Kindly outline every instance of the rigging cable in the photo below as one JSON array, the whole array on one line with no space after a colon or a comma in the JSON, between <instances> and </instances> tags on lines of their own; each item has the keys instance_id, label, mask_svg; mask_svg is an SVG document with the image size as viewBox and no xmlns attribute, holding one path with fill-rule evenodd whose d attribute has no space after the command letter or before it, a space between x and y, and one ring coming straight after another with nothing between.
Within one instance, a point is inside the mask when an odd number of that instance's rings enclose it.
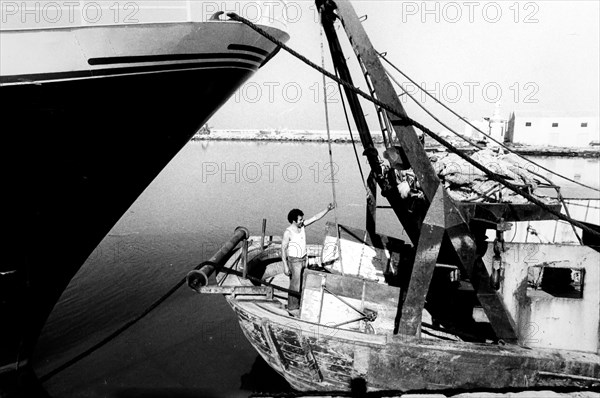
<instances>
[{"instance_id":1,"label":"rigging cable","mask_svg":"<svg viewBox=\"0 0 600 398\"><path fill-rule=\"evenodd\" d=\"M431 117L453 134L481 150L483 149L445 124L435 116L400 84L384 66L384 69L387 75L400 89ZM568 217L571 217L570 212L560 191L560 187L554 186L557 195L557 199L561 202ZM532 174L536 175L537 177L546 181L552 187L552 182L544 176L538 173L528 170ZM475 128L481 133L500 145L505 149L510 150L509 148L501 144L497 141L480 130ZM574 233L580 243L583 244L582 238L579 235L574 225L571 225ZM542 167L534 162L527 159L515 152L511 151L511 152L537 166ZM432 96L438 103L450 111L454 113L450 108L446 107L443 103ZM400 71L405 77L410 80L405 74ZM386 60L391 65L397 70L399 70ZM466 122L473 127L470 122Z\"/></svg>"},{"instance_id":2,"label":"rigging cable","mask_svg":"<svg viewBox=\"0 0 600 398\"><path fill-rule=\"evenodd\" d=\"M600 189L592 187L564 176L537 163L531 160L526 158L522 155L506 146L502 143L495 139L490 135L485 133L466 119L458 114L453 110L420 86L413 80L392 63L384 56L379 53L377 53L379 57L383 59L387 63L394 69L422 91L447 110L474 129L505 149L530 163L556 176L581 186L595 191L600 192ZM466 138L451 130L451 132L467 142L469 142ZM402 86L395 81L394 81L397 85ZM388 71L388 76L391 76ZM402 88L405 93L406 91ZM415 102L417 101L413 98Z\"/></svg>"},{"instance_id":3,"label":"rigging cable","mask_svg":"<svg viewBox=\"0 0 600 398\"><path fill-rule=\"evenodd\" d=\"M392 138L389 124L387 122L387 118L385 114L381 108L375 105L375 110L377 114L378 121L380 125L384 146L385 144L386 149L392 145ZM373 87L371 79L369 74L360 57L357 57L357 60L362 72L369 91L372 96L376 97L376 93ZM386 132L388 133L386 136Z\"/></svg>"},{"instance_id":4,"label":"rigging cable","mask_svg":"<svg viewBox=\"0 0 600 398\"><path fill-rule=\"evenodd\" d=\"M583 223L564 215L558 211L556 211L538 199L514 185L457 149L450 143L420 123L408 117L401 114L389 105L373 97L343 80L321 67L317 65L259 27L250 21L233 12L226 15L231 19L243 23L306 64L335 81L341 84L356 94L379 106L400 119L404 124L413 126L419 129L428 135L450 151L483 172L491 179L502 184L512 191L527 199L534 204L561 220L566 221L580 228L593 236L600 237L600 233L589 227Z\"/></svg>"},{"instance_id":5,"label":"rigging cable","mask_svg":"<svg viewBox=\"0 0 600 398\"><path fill-rule=\"evenodd\" d=\"M356 146L356 142L354 138L351 125L348 114L343 92L341 86L339 82L337 82L338 90L340 94L341 101L347 127L350 135L354 153L355 157L361 177L361 181L365 190L367 201L374 197L374 194L369 188L365 181L364 174ZM339 78L338 72L336 68L335 72L337 77Z\"/></svg>"},{"instance_id":6,"label":"rigging cable","mask_svg":"<svg viewBox=\"0 0 600 398\"><path fill-rule=\"evenodd\" d=\"M336 228L336 236L337 238L336 243L342 276L344 274L344 270L342 261L341 244L340 233L337 214L337 202L335 184L334 168L332 150L332 144L330 131L329 116L326 83L326 79L324 75L322 77L324 100L325 118L328 142L329 160L331 175L331 183L334 209L334 220ZM325 67L325 57L324 46L323 29L320 30L321 48L321 63L324 70Z\"/></svg>"},{"instance_id":7,"label":"rigging cable","mask_svg":"<svg viewBox=\"0 0 600 398\"><path fill-rule=\"evenodd\" d=\"M445 124L435 116L423 105L414 98L388 71L384 66L384 69L389 78L410 98L422 109L431 117L450 132L471 144L481 150L482 148L478 146L465 137L459 134L454 130ZM560 191L560 188L555 186L557 198L563 205L565 212L568 217L571 217L569 210ZM549 183L549 185L552 185L551 181L542 175L538 173L528 170L531 173L535 175ZM575 226L571 225L573 227L573 231L579 242L583 245L583 242L576 229ZM478 131L487 136L487 135L479 130ZM445 105L444 104L438 101L441 105ZM537 165L536 163L532 162L532 164Z\"/></svg>"},{"instance_id":8,"label":"rigging cable","mask_svg":"<svg viewBox=\"0 0 600 398\"><path fill-rule=\"evenodd\" d=\"M384 69L389 78L403 91L403 93L413 100L417 106L418 106L432 118L442 126L451 132L470 144L475 147L481 150L482 148L470 140L466 137L464 137L456 132L454 130L444 123L431 112L423 105L419 102L389 73L384 66Z\"/></svg>"},{"instance_id":9,"label":"rigging cable","mask_svg":"<svg viewBox=\"0 0 600 398\"><path fill-rule=\"evenodd\" d=\"M346 122L351 139L355 156L361 177L362 183L368 195L370 192L366 184L360 160L356 146L356 142L353 135L351 126L347 110L343 92L342 93L341 84L337 83L338 87L338 91L340 95L343 110ZM336 71L336 76L339 76L337 70Z\"/></svg>"}]
</instances>

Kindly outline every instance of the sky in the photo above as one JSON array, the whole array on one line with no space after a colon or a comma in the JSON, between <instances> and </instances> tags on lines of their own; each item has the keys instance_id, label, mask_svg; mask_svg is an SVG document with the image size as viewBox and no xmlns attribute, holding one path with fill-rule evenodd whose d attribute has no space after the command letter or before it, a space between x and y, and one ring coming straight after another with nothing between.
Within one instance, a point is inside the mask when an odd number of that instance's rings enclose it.
<instances>
[{"instance_id":1,"label":"sky","mask_svg":"<svg viewBox=\"0 0 600 398\"><path fill-rule=\"evenodd\" d=\"M363 25L378 52L387 52L387 58L416 82L464 117L474 119L492 115L497 102L505 118L514 110L598 115L599 95L600 1L417 1L370 0L351 2L359 15L367 15ZM325 130L322 76L282 50L274 59L249 80L209 122L210 127L240 129L292 129ZM287 44L316 63L321 64L321 35L313 3L309 1L287 1L288 16L284 15L282 6L269 6L285 21L291 38ZM462 132L463 126L456 118L440 108L414 86L395 72L394 77L402 83L408 83L405 88L448 124ZM331 128L337 130L346 129L337 85L329 80L326 84ZM401 100L409 115L436 131L445 130L428 117L404 95ZM337 30L340 40L345 47L356 85L367 90L342 28ZM249 19L256 15L255 9L247 4L258 2L216 2L227 9L233 8L242 15L246 11ZM376 125L375 111L372 105L362 103L371 127ZM326 52L326 68L333 71L328 52Z\"/></svg>"},{"instance_id":2,"label":"sky","mask_svg":"<svg viewBox=\"0 0 600 398\"><path fill-rule=\"evenodd\" d=\"M436 1L364 0L351 2L359 16L367 16L363 25L376 49L387 54L387 58L422 87L467 119L476 120L491 116L498 102L504 118L514 111L550 112L554 114L598 116L600 105L599 94L600 0L572 1L561 0L529 1L504 0L494 1ZM314 1L308 0L272 0L234 1L200 0L82 0L0 0L3 28L10 28L10 23L24 17L36 27L45 22L57 27L53 12L63 10L61 22L72 11L78 24L81 11L86 11L89 20L99 11L104 19L86 22L92 24L99 23L126 22L131 14L140 22L177 20L191 14L193 20L206 21L215 10L233 11L255 22L265 18L275 18L285 23L291 38L287 44L319 65L322 60L320 27ZM322 130L326 129L324 97L328 98L331 130L347 130L337 84L327 79L324 93L322 76L286 52L282 51L247 81L208 123L214 129L267 129ZM456 117L443 110L413 84L394 72L394 77L425 106L458 132L464 131L464 126ZM405 95L400 99L409 116L438 132L445 130L422 111ZM337 29L357 86L366 92L366 86L343 29ZM363 108L371 127L377 127L376 112L372 105L363 101ZM23 15L24 4L42 13L41 21L32 21L36 13ZM333 71L327 47L325 57L326 69Z\"/></svg>"}]
</instances>

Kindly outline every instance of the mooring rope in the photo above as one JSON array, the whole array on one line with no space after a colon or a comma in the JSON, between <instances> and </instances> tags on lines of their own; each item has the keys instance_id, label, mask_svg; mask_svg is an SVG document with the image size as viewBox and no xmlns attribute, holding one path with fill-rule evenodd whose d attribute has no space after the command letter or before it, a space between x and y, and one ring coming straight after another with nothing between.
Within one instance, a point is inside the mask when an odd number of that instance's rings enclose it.
<instances>
[{"instance_id":1,"label":"mooring rope","mask_svg":"<svg viewBox=\"0 0 600 398\"><path fill-rule=\"evenodd\" d=\"M40 381L43 383L91 354L113 340L147 315L161 304L180 288L186 281L186 277L185 277L176 284L165 294L155 301L141 313L137 316L124 324L106 337L86 350L44 375L40 377Z\"/></svg>"},{"instance_id":2,"label":"mooring rope","mask_svg":"<svg viewBox=\"0 0 600 398\"><path fill-rule=\"evenodd\" d=\"M332 150L332 143L330 129L328 106L326 83L326 79L324 75L322 75L323 91L324 98L325 118L328 142L329 162L331 174L331 184L334 209L334 220L336 228L336 245L337 247L341 273L344 275L344 270L342 260L341 243L337 213L337 202L335 182L334 169ZM324 46L323 29L320 30L321 61L323 69L325 68L325 57Z\"/></svg>"},{"instance_id":3,"label":"mooring rope","mask_svg":"<svg viewBox=\"0 0 600 398\"><path fill-rule=\"evenodd\" d=\"M231 19L243 23L309 66L344 86L356 94L379 106L399 118L404 125L416 127L428 135L450 151L483 172L491 179L500 183L512 191L525 198L542 209L560 219L576 226L596 237L600 237L600 233L580 222L564 215L556 211L538 199L509 182L470 157L457 149L450 143L420 123L408 117L401 114L389 105L375 98L334 75L330 72L320 67L285 44L265 31L257 25L235 13L228 13L227 16Z\"/></svg>"},{"instance_id":4,"label":"mooring rope","mask_svg":"<svg viewBox=\"0 0 600 398\"><path fill-rule=\"evenodd\" d=\"M587 185L562 175L535 162L527 158L495 139L490 135L484 132L445 104L419 85L412 79L385 57L381 53L377 53L380 58L390 65L390 66L436 102L468 125L500 146L504 149L510 152L545 171L571 182L581 186L595 191L600 192L600 189L593 187ZM460 138L479 148L479 147L468 140L464 137L452 130L449 130L454 134ZM392 78L399 87L420 106L418 102L409 94L406 91L401 85ZM388 76L391 76L388 71Z\"/></svg>"}]
</instances>

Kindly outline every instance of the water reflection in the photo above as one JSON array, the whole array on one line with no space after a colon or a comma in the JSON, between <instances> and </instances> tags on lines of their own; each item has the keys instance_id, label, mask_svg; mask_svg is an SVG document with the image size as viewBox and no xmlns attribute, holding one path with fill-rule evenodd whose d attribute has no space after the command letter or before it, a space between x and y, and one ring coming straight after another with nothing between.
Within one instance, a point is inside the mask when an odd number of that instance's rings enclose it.
<instances>
[{"instance_id":1,"label":"water reflection","mask_svg":"<svg viewBox=\"0 0 600 398\"><path fill-rule=\"evenodd\" d=\"M211 256L239 225L247 226L255 234L260 233L261 219L268 218L267 234L280 235L289 224L286 217L290 207L302 208L306 214L314 214L331 201L331 186L327 144L302 143L230 142L191 142L149 186L92 255L70 285L48 321L38 347L37 370L41 375L90 346L146 307L183 277L195 265ZM237 319L222 297L195 296L190 291L182 290L139 325L77 366L51 380L46 386L53 395L67 398L105 396L108 388L120 397L155 396L238 396L249 391L276 392L291 391L289 384L259 357L242 334ZM337 211L339 223L360 228L365 224L365 193L351 144L333 144L335 176L339 190ZM573 179L579 174L581 183L599 187L599 159L561 158L534 158L544 166ZM378 232L401 237L401 226L391 211L382 209L377 214ZM597 197L598 193L555 178L565 197ZM311 243L323 242L324 223L307 230L307 240ZM93 369L94 379L88 379L89 369ZM368 167L361 156L363 171Z\"/></svg>"}]
</instances>

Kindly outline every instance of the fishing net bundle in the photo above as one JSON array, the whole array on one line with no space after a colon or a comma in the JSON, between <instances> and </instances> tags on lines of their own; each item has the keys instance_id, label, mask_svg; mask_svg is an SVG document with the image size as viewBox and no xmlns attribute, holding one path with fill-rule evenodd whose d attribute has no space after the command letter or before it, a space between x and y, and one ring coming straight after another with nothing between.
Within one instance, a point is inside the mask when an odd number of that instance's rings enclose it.
<instances>
[{"instance_id":1,"label":"fishing net bundle","mask_svg":"<svg viewBox=\"0 0 600 398\"><path fill-rule=\"evenodd\" d=\"M450 196L455 200L465 202L507 203L520 204L528 203L527 199L510 190L500 183L490 179L485 173L453 153L442 152L433 154L429 156L435 171ZM484 149L471 154L472 159L483 165L499 176L520 187L528 193L549 204L554 203L555 199L541 194L537 188L549 187L548 180L536 172L532 164L513 154L504 154L488 149Z\"/></svg>"}]
</instances>

